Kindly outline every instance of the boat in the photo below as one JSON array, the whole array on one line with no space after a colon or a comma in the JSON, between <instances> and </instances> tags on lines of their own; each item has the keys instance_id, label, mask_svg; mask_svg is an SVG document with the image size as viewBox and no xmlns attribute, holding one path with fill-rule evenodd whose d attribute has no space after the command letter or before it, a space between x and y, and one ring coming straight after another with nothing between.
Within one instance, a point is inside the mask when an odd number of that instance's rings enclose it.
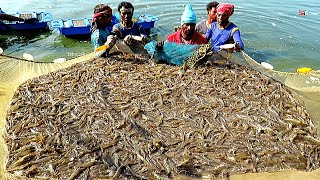
<instances>
[{"instance_id":1,"label":"boat","mask_svg":"<svg viewBox=\"0 0 320 180\"><path fill-rule=\"evenodd\" d=\"M31 24L17 21L8 21L6 20L0 21L0 31L6 31L15 30L22 31L41 30L48 30L49 28L48 22L52 21L52 14L47 12L39 12L25 13L21 13L17 12L16 14L9 14L17 17L26 18L24 19L34 18L38 19L38 21Z\"/></svg>"},{"instance_id":2,"label":"boat","mask_svg":"<svg viewBox=\"0 0 320 180\"><path fill-rule=\"evenodd\" d=\"M52 20L50 28L53 29L59 29L60 33L65 36L73 36L86 35L90 35L90 31L91 25L93 19L91 18L80 18L72 19L68 18L70 19L64 19ZM151 34L150 33L150 29L154 27L154 23L159 19L153 15L149 15L143 14L133 17L133 21L137 23L137 24L141 24L146 31L147 35ZM112 25L107 27L108 30L111 31L114 24L119 23L120 16L112 16Z\"/></svg>"}]
</instances>

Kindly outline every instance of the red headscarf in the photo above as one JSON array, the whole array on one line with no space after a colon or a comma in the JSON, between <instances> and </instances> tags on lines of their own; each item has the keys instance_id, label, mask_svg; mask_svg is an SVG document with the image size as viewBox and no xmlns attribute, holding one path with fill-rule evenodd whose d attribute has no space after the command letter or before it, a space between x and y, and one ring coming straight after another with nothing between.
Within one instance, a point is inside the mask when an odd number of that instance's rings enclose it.
<instances>
[{"instance_id":1,"label":"red headscarf","mask_svg":"<svg viewBox=\"0 0 320 180\"><path fill-rule=\"evenodd\" d=\"M112 15L112 9L110 9L112 8L108 9L104 11L94 14L93 22L94 20L94 22L97 20L95 19L106 14L111 15Z\"/></svg>"},{"instance_id":2,"label":"red headscarf","mask_svg":"<svg viewBox=\"0 0 320 180\"><path fill-rule=\"evenodd\" d=\"M229 16L231 16L233 14L234 10L234 6L233 4L225 3L220 3L217 7L217 13L224 13Z\"/></svg>"}]
</instances>

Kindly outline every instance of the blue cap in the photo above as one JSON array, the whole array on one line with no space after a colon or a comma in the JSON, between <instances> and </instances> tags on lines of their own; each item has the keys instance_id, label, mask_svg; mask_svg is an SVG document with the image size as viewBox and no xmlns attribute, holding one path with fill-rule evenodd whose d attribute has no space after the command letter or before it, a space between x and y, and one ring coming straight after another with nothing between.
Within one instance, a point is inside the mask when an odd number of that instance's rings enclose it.
<instances>
[{"instance_id":1,"label":"blue cap","mask_svg":"<svg viewBox=\"0 0 320 180\"><path fill-rule=\"evenodd\" d=\"M185 7L185 9L181 17L181 25L185 24L186 23L195 23L196 25L196 16L193 10L191 5L189 4L188 3Z\"/></svg>"}]
</instances>

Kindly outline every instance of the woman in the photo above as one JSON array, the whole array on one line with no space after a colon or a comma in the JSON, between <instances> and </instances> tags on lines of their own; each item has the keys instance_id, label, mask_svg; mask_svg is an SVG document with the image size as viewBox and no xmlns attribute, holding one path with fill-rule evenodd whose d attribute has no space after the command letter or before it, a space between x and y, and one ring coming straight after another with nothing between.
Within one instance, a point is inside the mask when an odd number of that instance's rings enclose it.
<instances>
[{"instance_id":1,"label":"woman","mask_svg":"<svg viewBox=\"0 0 320 180\"><path fill-rule=\"evenodd\" d=\"M211 40L211 44L215 52L219 51L221 46L225 44L234 43L233 50L238 51L243 50L244 46L244 45L240 36L240 32L238 27L233 23L229 21L229 17L233 14L234 10L234 6L231 4L226 3L222 3L217 6L217 22L212 23L209 29L207 30L206 37L208 41Z\"/></svg>"},{"instance_id":2,"label":"woman","mask_svg":"<svg viewBox=\"0 0 320 180\"><path fill-rule=\"evenodd\" d=\"M113 36L109 36L110 34L111 33L107 30L107 26L111 26L112 24L112 9L107 5L103 4L99 4L95 6L94 11L94 15L90 30L91 34L91 41L95 50L99 47L105 44L107 44L110 46L102 53L98 55L100 56L106 56L108 52L111 48L114 43L115 40Z\"/></svg>"}]
</instances>

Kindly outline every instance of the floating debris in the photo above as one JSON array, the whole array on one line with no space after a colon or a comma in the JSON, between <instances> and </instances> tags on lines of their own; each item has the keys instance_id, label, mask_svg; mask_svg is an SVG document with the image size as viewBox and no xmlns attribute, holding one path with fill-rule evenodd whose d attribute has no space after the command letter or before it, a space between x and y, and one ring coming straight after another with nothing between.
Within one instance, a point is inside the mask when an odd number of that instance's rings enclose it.
<instances>
[{"instance_id":1,"label":"floating debris","mask_svg":"<svg viewBox=\"0 0 320 180\"><path fill-rule=\"evenodd\" d=\"M275 68L270 64L266 62L261 62L261 64L265 69L272 70Z\"/></svg>"},{"instance_id":2,"label":"floating debris","mask_svg":"<svg viewBox=\"0 0 320 180\"><path fill-rule=\"evenodd\" d=\"M7 126L6 141L9 153L6 169L10 172L21 172L24 177L36 177L80 179L122 179L171 179L179 176L196 177L228 177L233 174L253 172L271 172L289 169L308 171L319 168L319 142L316 138L316 131L305 108L296 101L285 86L253 70L234 64L226 66L198 67L186 71L183 76L179 75L180 68L163 64L153 65L138 57L126 56L116 56L106 59L99 59L77 64L69 68L30 80L20 86L14 96L6 118Z\"/></svg>"},{"instance_id":3,"label":"floating debris","mask_svg":"<svg viewBox=\"0 0 320 180\"><path fill-rule=\"evenodd\" d=\"M25 53L21 56L23 56L23 59L31 61L33 61L33 56L31 54Z\"/></svg>"},{"instance_id":4,"label":"floating debris","mask_svg":"<svg viewBox=\"0 0 320 180\"><path fill-rule=\"evenodd\" d=\"M66 61L66 58L58 58L52 61L55 63L62 63Z\"/></svg>"}]
</instances>

